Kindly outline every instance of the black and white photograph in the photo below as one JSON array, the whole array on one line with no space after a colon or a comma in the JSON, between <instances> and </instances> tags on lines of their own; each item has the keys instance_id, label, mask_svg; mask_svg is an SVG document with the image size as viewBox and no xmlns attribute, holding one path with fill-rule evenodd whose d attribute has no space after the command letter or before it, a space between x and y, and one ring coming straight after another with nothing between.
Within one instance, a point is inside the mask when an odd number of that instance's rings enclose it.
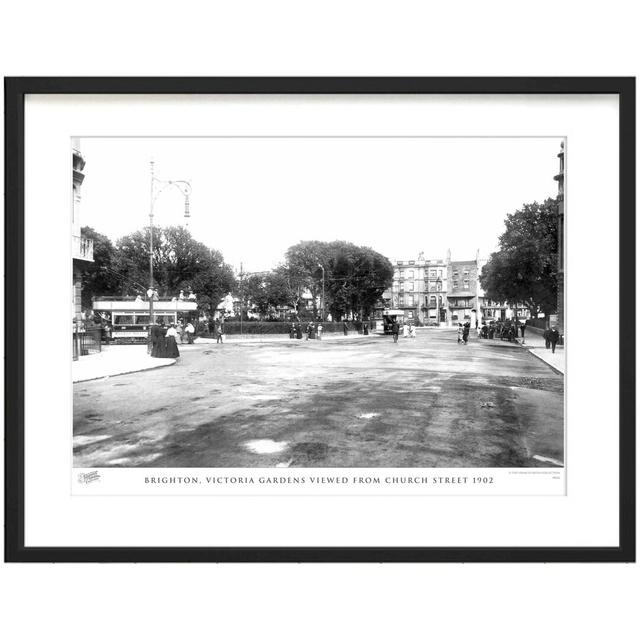
<instances>
[{"instance_id":1,"label":"black and white photograph","mask_svg":"<svg viewBox=\"0 0 640 640\"><path fill-rule=\"evenodd\" d=\"M69 140L70 229L73 264L72 296L73 469L84 485L108 468L183 469L276 469L280 478L297 469L352 469L405 470L402 482L411 481L419 470L565 469L565 367L564 258L566 139L559 136L503 137L350 136L84 137Z\"/></svg>"}]
</instances>

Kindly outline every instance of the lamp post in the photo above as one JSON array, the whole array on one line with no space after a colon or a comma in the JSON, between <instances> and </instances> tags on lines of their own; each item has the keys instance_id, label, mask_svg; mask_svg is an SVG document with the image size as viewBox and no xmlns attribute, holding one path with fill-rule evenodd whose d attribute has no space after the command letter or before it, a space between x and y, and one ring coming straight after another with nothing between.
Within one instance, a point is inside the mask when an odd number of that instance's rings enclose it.
<instances>
[{"instance_id":1,"label":"lamp post","mask_svg":"<svg viewBox=\"0 0 640 640\"><path fill-rule=\"evenodd\" d=\"M437 326L440 327L440 319L439 294L441 291L441 285L442 281L440 277L437 277L436 282L436 318Z\"/></svg>"},{"instance_id":2,"label":"lamp post","mask_svg":"<svg viewBox=\"0 0 640 640\"><path fill-rule=\"evenodd\" d=\"M149 229L149 243L150 247L149 252L149 289L148 293L149 301L149 326L153 325L153 298L154 294L153 277L153 228L154 206L157 199L162 192L169 187L175 187L181 192L185 199L184 217L188 220L190 216L189 205L189 197L192 191L190 183L184 180L172 181L164 181L155 177L154 164L153 159L150 163L150 205L149 218L150 222Z\"/></svg>"},{"instance_id":3,"label":"lamp post","mask_svg":"<svg viewBox=\"0 0 640 640\"><path fill-rule=\"evenodd\" d=\"M322 271L322 293L321 316L321 320L324 324L325 318L325 272L324 268L322 264L318 263L318 265Z\"/></svg>"}]
</instances>

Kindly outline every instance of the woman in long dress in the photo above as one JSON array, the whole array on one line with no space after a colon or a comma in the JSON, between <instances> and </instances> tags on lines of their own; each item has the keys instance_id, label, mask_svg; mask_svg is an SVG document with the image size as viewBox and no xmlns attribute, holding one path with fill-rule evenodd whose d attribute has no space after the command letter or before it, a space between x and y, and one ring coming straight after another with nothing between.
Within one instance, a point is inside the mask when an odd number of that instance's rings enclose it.
<instances>
[{"instance_id":1,"label":"woman in long dress","mask_svg":"<svg viewBox=\"0 0 640 640\"><path fill-rule=\"evenodd\" d=\"M176 339L178 335L175 325L171 324L165 335L165 353L163 357L170 358L179 358L180 354L177 345Z\"/></svg>"}]
</instances>

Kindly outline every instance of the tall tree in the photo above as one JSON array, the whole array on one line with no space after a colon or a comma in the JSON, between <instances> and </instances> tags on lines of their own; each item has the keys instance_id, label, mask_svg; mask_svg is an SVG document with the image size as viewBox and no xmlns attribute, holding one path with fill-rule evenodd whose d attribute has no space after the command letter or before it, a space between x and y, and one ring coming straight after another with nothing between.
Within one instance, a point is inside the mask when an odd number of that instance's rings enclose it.
<instances>
[{"instance_id":1,"label":"tall tree","mask_svg":"<svg viewBox=\"0 0 640 640\"><path fill-rule=\"evenodd\" d=\"M154 283L160 296L177 296L181 290L195 292L200 310L209 312L213 311L221 299L234 288L235 280L232 268L225 263L221 253L193 239L189 231L183 227L153 227L153 261ZM144 293L149 279L149 231L137 231L116 241L117 266L125 281L130 283L129 293Z\"/></svg>"},{"instance_id":2,"label":"tall tree","mask_svg":"<svg viewBox=\"0 0 640 640\"><path fill-rule=\"evenodd\" d=\"M480 276L480 282L488 297L513 303L524 303L534 315L541 311L547 315L555 311L557 300L557 250L557 200L548 198L544 203L525 204L521 209L506 216L505 229L499 240L499 250L491 255Z\"/></svg>"},{"instance_id":3,"label":"tall tree","mask_svg":"<svg viewBox=\"0 0 640 640\"><path fill-rule=\"evenodd\" d=\"M92 306L92 300L93 296L118 295L121 285L121 277L116 268L115 263L116 249L109 238L90 227L82 227L82 235L93 241L93 262L85 264L82 276L82 307L89 310Z\"/></svg>"},{"instance_id":4,"label":"tall tree","mask_svg":"<svg viewBox=\"0 0 640 640\"><path fill-rule=\"evenodd\" d=\"M295 269L301 276L300 280L311 294L315 313L317 313L317 305L316 301L322 290L322 272L324 267L325 285L325 307L331 311L333 317L339 318L349 314L368 315L384 290L392 283L393 269L388 259L370 248L362 247L343 241L323 242L312 241L299 243L289 248L286 255L289 268Z\"/></svg>"}]
</instances>

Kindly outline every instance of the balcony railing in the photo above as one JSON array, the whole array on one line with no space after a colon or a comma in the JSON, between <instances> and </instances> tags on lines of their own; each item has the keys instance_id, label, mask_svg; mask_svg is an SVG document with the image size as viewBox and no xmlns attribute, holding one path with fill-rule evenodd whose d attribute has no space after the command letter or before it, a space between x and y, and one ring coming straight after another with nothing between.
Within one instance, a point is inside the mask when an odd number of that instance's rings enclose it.
<instances>
[{"instance_id":1,"label":"balcony railing","mask_svg":"<svg viewBox=\"0 0 640 640\"><path fill-rule=\"evenodd\" d=\"M73 259L76 259L93 262L93 240L87 238L83 236L72 236L72 255Z\"/></svg>"}]
</instances>

